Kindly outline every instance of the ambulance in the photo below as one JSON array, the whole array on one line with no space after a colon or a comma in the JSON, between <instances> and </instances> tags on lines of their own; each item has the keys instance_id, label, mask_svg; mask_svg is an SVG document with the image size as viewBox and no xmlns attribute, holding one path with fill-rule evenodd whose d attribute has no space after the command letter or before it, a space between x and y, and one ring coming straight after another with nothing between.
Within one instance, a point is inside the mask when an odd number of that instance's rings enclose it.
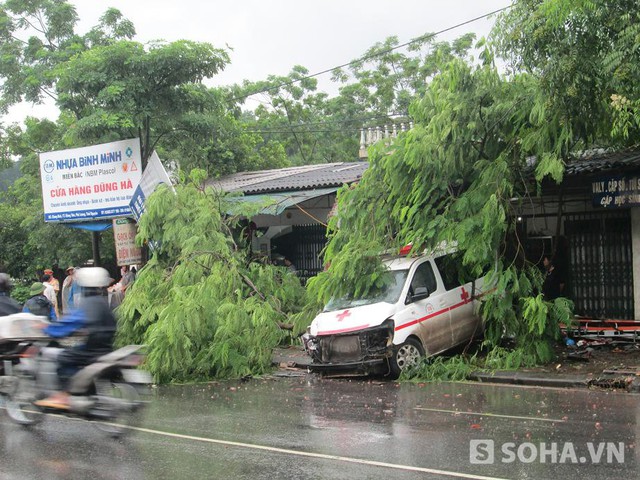
<instances>
[{"instance_id":1,"label":"ambulance","mask_svg":"<svg viewBox=\"0 0 640 480\"><path fill-rule=\"evenodd\" d=\"M483 323L478 313L479 299L482 295L482 279L474 279L464 270L459 253L449 252L433 255L383 257L383 264L389 269L389 280L384 288L365 298L348 298L332 299L312 322L303 338L305 349L312 359L310 371L332 374L358 373L363 374L375 373L397 378L403 370L418 363L422 357L436 355L459 345L465 344L483 333Z\"/></svg>"}]
</instances>

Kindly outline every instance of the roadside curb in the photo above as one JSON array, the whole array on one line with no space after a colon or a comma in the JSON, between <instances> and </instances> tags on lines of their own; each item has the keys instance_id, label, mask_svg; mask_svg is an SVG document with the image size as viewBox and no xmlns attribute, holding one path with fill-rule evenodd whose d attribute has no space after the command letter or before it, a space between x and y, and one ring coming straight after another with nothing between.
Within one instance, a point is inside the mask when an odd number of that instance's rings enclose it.
<instances>
[{"instance_id":1,"label":"roadside curb","mask_svg":"<svg viewBox=\"0 0 640 480\"><path fill-rule=\"evenodd\" d=\"M492 373L476 372L469 375L468 379L482 383L506 384L528 386L550 387L557 388L589 388L593 387L603 389L625 390L631 393L640 393L640 377L636 376L604 374L596 377L581 375L547 375L524 372L512 371L497 371Z\"/></svg>"},{"instance_id":2,"label":"roadside curb","mask_svg":"<svg viewBox=\"0 0 640 480\"><path fill-rule=\"evenodd\" d=\"M469 380L473 380L482 383L491 383L508 384L530 386L565 388L588 388L591 384L592 378L584 376L571 375L555 376L545 376L515 371L498 371L490 373L476 372L469 375Z\"/></svg>"},{"instance_id":3,"label":"roadside curb","mask_svg":"<svg viewBox=\"0 0 640 480\"><path fill-rule=\"evenodd\" d=\"M596 376L592 375L579 375L498 370L494 372L473 372L466 379L470 381L475 381L479 383L530 386L554 388L593 388L624 391L635 393L640 393L640 375L605 373ZM310 358L301 347L291 346L292 347L275 349L272 355L272 364L283 370L307 370L311 362Z\"/></svg>"}]
</instances>

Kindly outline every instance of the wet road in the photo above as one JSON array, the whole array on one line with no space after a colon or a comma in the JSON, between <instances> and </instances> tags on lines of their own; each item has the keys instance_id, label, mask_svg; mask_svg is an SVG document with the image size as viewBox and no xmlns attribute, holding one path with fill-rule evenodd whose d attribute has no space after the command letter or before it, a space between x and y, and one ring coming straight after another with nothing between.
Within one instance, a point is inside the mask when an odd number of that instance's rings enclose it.
<instances>
[{"instance_id":1,"label":"wet road","mask_svg":"<svg viewBox=\"0 0 640 480\"><path fill-rule=\"evenodd\" d=\"M176 478L327 479L431 479L454 478L610 479L639 477L640 457L635 446L640 432L640 396L624 393L497 386L478 384L401 384L375 381L319 379L315 375L158 389L141 428L125 439L112 440L89 423L52 416L32 431L11 424L5 413L0 411L0 479L172 479Z\"/></svg>"}]
</instances>

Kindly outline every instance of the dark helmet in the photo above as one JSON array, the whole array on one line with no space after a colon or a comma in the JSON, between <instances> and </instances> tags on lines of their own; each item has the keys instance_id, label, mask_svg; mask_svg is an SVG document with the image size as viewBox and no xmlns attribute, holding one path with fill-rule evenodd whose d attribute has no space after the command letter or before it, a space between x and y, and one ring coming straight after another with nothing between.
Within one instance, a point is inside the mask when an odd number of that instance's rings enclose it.
<instances>
[{"instance_id":1,"label":"dark helmet","mask_svg":"<svg viewBox=\"0 0 640 480\"><path fill-rule=\"evenodd\" d=\"M0 273L0 292L9 292L13 286L13 281L12 283L11 279L8 274L4 273Z\"/></svg>"}]
</instances>

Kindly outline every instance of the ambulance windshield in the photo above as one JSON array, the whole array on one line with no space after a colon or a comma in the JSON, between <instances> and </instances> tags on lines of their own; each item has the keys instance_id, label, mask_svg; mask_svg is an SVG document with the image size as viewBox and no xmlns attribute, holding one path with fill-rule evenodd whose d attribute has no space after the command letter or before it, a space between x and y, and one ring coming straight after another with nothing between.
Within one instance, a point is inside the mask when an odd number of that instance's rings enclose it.
<instances>
[{"instance_id":1,"label":"ambulance windshield","mask_svg":"<svg viewBox=\"0 0 640 480\"><path fill-rule=\"evenodd\" d=\"M397 302L399 298L406 280L409 269L405 270L395 270L389 271L388 277L389 281L380 288L364 297L358 298L354 298L349 296L330 300L324 308L324 312L326 312L383 302L393 304Z\"/></svg>"}]
</instances>

